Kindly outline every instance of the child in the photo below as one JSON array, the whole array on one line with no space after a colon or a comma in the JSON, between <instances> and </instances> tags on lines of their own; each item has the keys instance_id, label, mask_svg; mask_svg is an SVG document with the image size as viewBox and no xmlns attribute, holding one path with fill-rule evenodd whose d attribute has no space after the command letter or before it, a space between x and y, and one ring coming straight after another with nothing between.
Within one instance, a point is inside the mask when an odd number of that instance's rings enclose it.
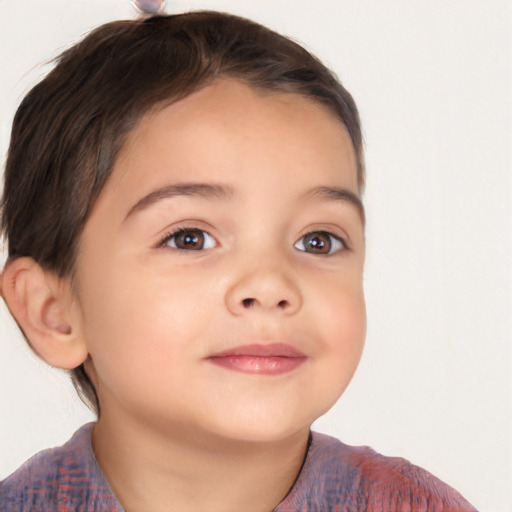
<instances>
[{"instance_id":1,"label":"child","mask_svg":"<svg viewBox=\"0 0 512 512\"><path fill-rule=\"evenodd\" d=\"M15 117L5 175L1 223L10 249L2 280L2 295L35 352L52 366L69 370L79 394L98 413L98 422L83 426L66 445L38 454L0 484L0 510L177 511L461 511L475 510L458 493L425 471L401 459L383 457L369 448L353 448L327 436L310 432L311 424L334 404L346 388L359 362L366 332L362 280L364 256L364 166L359 118L352 97L323 65L295 43L249 20L210 11L113 23L100 27L61 56L55 69L28 94Z\"/></svg>"}]
</instances>

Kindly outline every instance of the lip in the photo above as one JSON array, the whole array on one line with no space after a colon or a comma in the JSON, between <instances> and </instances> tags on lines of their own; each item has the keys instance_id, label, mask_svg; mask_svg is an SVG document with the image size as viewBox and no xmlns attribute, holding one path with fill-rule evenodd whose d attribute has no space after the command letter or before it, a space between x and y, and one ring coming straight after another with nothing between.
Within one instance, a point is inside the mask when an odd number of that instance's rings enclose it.
<instances>
[{"instance_id":1,"label":"lip","mask_svg":"<svg viewBox=\"0 0 512 512\"><path fill-rule=\"evenodd\" d=\"M307 360L307 356L302 352L290 345L281 343L275 343L271 344L253 344L240 346L228 349L224 351L213 354L206 359L210 362L229 370L237 371L243 373L261 375L278 375L290 372L302 365Z\"/></svg>"}]
</instances>

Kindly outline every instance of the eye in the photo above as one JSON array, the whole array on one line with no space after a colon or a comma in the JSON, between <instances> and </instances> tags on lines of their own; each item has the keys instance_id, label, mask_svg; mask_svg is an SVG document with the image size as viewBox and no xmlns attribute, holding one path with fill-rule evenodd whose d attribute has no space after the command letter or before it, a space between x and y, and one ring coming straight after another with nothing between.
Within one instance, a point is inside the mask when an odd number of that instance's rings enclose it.
<instances>
[{"instance_id":1,"label":"eye","mask_svg":"<svg viewBox=\"0 0 512 512\"><path fill-rule=\"evenodd\" d=\"M327 255L335 253L348 248L345 242L333 234L323 231L316 231L307 234L298 240L294 245L295 248L301 251L313 254Z\"/></svg>"},{"instance_id":2,"label":"eye","mask_svg":"<svg viewBox=\"0 0 512 512\"><path fill-rule=\"evenodd\" d=\"M217 245L215 239L205 231L195 228L187 228L185 229L180 229L167 235L161 243L162 247L167 246L175 249L189 251L198 251L206 249L211 249Z\"/></svg>"}]
</instances>

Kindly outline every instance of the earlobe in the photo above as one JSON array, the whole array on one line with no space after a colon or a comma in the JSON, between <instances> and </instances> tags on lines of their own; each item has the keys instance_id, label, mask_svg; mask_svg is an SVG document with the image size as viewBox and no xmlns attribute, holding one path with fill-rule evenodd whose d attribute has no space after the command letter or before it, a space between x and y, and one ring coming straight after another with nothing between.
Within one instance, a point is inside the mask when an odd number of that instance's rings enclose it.
<instances>
[{"instance_id":1,"label":"earlobe","mask_svg":"<svg viewBox=\"0 0 512 512\"><path fill-rule=\"evenodd\" d=\"M2 285L3 296L9 309L27 338L34 351L50 365L64 369L72 369L83 363L87 357L87 348L81 332L79 318L79 309L73 296L69 281L58 277L53 273L46 271L31 258L23 257L9 262L3 274Z\"/></svg>"}]
</instances>

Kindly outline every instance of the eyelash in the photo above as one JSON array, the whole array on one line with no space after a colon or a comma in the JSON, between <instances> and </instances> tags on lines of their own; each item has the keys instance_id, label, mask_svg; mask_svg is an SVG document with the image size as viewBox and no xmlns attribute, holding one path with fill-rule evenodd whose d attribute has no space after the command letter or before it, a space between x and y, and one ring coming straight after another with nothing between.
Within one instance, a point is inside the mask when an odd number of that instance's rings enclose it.
<instances>
[{"instance_id":1,"label":"eyelash","mask_svg":"<svg viewBox=\"0 0 512 512\"><path fill-rule=\"evenodd\" d=\"M308 236L315 235L325 235L329 238L331 247L337 245L336 250L332 251L330 249L328 253L320 253L310 252L307 254L314 254L325 257L330 256L349 249L349 247L345 239L325 230L314 230L306 233L301 236L294 245L296 249L303 252L308 252L304 249L300 249L296 246L302 242L302 246L304 247L304 241Z\"/></svg>"},{"instance_id":2,"label":"eyelash","mask_svg":"<svg viewBox=\"0 0 512 512\"><path fill-rule=\"evenodd\" d=\"M169 247L168 243L170 240L175 239L179 235L183 233L188 233L199 232L204 234L213 240L215 239L206 231L202 229L194 227L189 227L185 228L179 228L166 234L157 246L161 248ZM187 253L194 252L193 249L184 249L176 247L170 247L172 249L180 252ZM198 253L200 249L194 251ZM202 246L200 250L204 250ZM208 250L211 247L207 247Z\"/></svg>"},{"instance_id":3,"label":"eyelash","mask_svg":"<svg viewBox=\"0 0 512 512\"><path fill-rule=\"evenodd\" d=\"M327 231L323 230L313 230L304 234L295 242L294 247L298 250L310 254L315 254L321 256L329 256L349 249L349 246L345 239ZM311 235L326 235L330 240L331 248L333 244L338 246L335 251L330 251L327 253L321 253L309 252L304 249L297 248L297 246L301 241L304 248L304 239ZM194 227L189 227L185 228L179 228L173 231L167 233L159 243L157 247L162 248L169 247L169 242L181 234L199 232L212 240L215 240L208 232L202 229ZM177 247L170 247L172 249L184 253L199 252L205 249L202 245L200 249L185 249ZM206 247L206 249L210 249L213 247Z\"/></svg>"}]
</instances>

